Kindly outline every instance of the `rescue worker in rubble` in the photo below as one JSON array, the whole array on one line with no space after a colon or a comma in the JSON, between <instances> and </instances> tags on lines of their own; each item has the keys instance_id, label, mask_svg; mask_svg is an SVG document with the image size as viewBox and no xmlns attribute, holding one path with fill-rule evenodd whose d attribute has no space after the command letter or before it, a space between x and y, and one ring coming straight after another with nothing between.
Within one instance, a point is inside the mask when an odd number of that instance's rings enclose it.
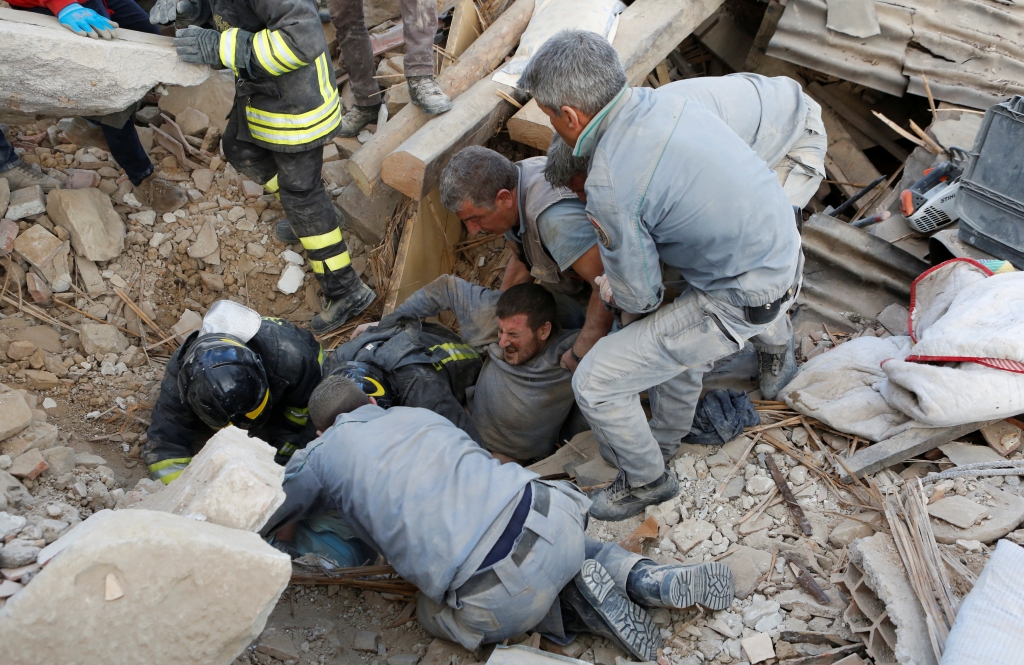
<instances>
[{"instance_id":1,"label":"rescue worker in rubble","mask_svg":"<svg viewBox=\"0 0 1024 665\"><path fill-rule=\"evenodd\" d=\"M133 193L139 202L161 214L180 209L188 200L186 193L158 174L141 142L133 120L137 105L132 105L122 111L97 117L77 118L64 132L68 141L80 146L92 146L107 150L126 174L133 187ZM11 0L10 5L15 9L55 16L63 27L82 37L97 39L113 39L117 29L159 34L158 30L150 23L145 11L133 0ZM12 190L37 184L47 191L57 186L53 178L39 178L30 174L28 167L20 167L5 178L17 180L10 183ZM5 140L0 139L0 160L3 156Z\"/></svg>"},{"instance_id":2,"label":"rescue worker in rubble","mask_svg":"<svg viewBox=\"0 0 1024 665\"><path fill-rule=\"evenodd\" d=\"M471 146L462 150L451 159L442 172L440 187L442 205L460 218L472 236L482 232L501 234L517 249L507 265L501 286L502 290L537 279L546 289L582 300L586 305L585 321L573 345L565 351L560 360L561 366L572 371L595 343L611 329L613 315L602 303L594 280L603 273L596 237L586 215L585 207L568 188L553 188L544 177L546 157L533 157L514 163L493 150L479 146Z\"/></svg>"},{"instance_id":3,"label":"rescue worker in rubble","mask_svg":"<svg viewBox=\"0 0 1024 665\"><path fill-rule=\"evenodd\" d=\"M689 432L705 374L717 360L735 353L754 336L768 353L760 353L762 383L767 372L783 382L795 365L792 330L787 313L800 287L803 256L790 202L776 177L743 139L705 105L678 95L645 88L630 88L615 49L599 35L567 29L548 40L529 62L518 84L529 91L576 156L591 159L586 183L587 211L597 235L606 276L601 281L602 299L628 314L644 317L599 341L575 371L572 387L598 442L614 452L619 473L611 485L593 494L592 516L604 520L623 520L677 495L680 486L663 458L663 447L675 446ZM672 303L663 304L662 262L678 270L688 288ZM652 418L649 425L637 393L650 388Z\"/></svg>"},{"instance_id":4,"label":"rescue worker in rubble","mask_svg":"<svg viewBox=\"0 0 1024 665\"><path fill-rule=\"evenodd\" d=\"M160 0L150 14L156 21L175 15L175 27L189 26L176 32L175 48L183 61L231 69L236 78L236 97L222 141L222 149L229 162L241 173L279 196L292 230L306 251L310 266L321 288L323 308L309 324L314 334L323 335L336 329L370 305L377 296L354 272L332 200L321 182L322 146L337 134L343 111L316 4L299 0L177 0ZM198 27L209 20L217 30Z\"/></svg>"},{"instance_id":5,"label":"rescue worker in rubble","mask_svg":"<svg viewBox=\"0 0 1024 665\"><path fill-rule=\"evenodd\" d=\"M368 124L377 123L384 95L375 77L374 54L364 17L363 0L328 0L329 13L336 30L341 56L347 68L355 103L343 117L339 136L355 137ZM435 66L434 39L438 29L437 6L435 0L401 0L400 7L405 48L403 59L403 71L411 102L429 115L444 113L451 109L451 101L440 88L434 77Z\"/></svg>"},{"instance_id":6,"label":"rescue worker in rubble","mask_svg":"<svg viewBox=\"0 0 1024 665\"><path fill-rule=\"evenodd\" d=\"M732 571L722 562L664 566L612 544L585 537L589 499L566 481L545 482L518 464L501 464L446 419L424 409L395 407L385 411L345 376L326 377L310 398L310 418L323 435L289 462L283 487L287 498L260 533L279 542L290 542L296 522L334 511L361 540L386 557L398 573L422 592L417 605L417 619L431 635L458 642L470 650L533 630L565 645L580 631L606 636L642 661L654 661L663 641L645 607L683 608L698 603L715 611L729 606L733 596Z\"/></svg>"},{"instance_id":7,"label":"rescue worker in rubble","mask_svg":"<svg viewBox=\"0 0 1024 665\"><path fill-rule=\"evenodd\" d=\"M276 462L284 465L292 454L317 436L308 421L308 399L321 380L324 351L311 333L281 319L265 317L239 303L223 300L214 303L204 317L201 329L191 334L168 360L142 454L152 479L168 484L178 477L198 451L217 430L233 425L277 448Z\"/></svg>"},{"instance_id":8,"label":"rescue worker in rubble","mask_svg":"<svg viewBox=\"0 0 1024 665\"><path fill-rule=\"evenodd\" d=\"M660 88L661 94L679 95L702 104L724 122L757 153L774 172L793 206L801 210L816 192L824 176L824 159L827 148L827 137L821 117L821 106L803 92L799 83L787 77L768 77L751 73L738 73L719 77L699 77L674 82ZM585 201L584 184L586 178L587 158L573 157L571 147L566 145L559 135L555 134L548 150L545 176L554 187L568 187Z\"/></svg>"},{"instance_id":9,"label":"rescue worker in rubble","mask_svg":"<svg viewBox=\"0 0 1024 665\"><path fill-rule=\"evenodd\" d=\"M560 359L577 338L579 330L564 330L559 326L556 302L551 293L536 284L519 284L503 292L491 290L451 275L443 275L413 294L395 310L394 315L419 319L435 316L447 310L455 315L462 338L468 346L481 354L483 363L475 384L466 394L471 417L485 448L501 461L527 461L546 457L555 451L560 441L586 429L573 398L570 372L559 365ZM356 329L356 335L376 324L365 324Z\"/></svg>"},{"instance_id":10,"label":"rescue worker in rubble","mask_svg":"<svg viewBox=\"0 0 1024 665\"><path fill-rule=\"evenodd\" d=\"M325 377L337 374L352 379L384 409L401 406L426 408L446 418L481 445L486 445L465 407L468 391L477 381L482 365L481 355L454 333L441 325L423 322L417 317L395 312L385 317L375 326L332 351L324 364L323 373Z\"/></svg>"}]
</instances>

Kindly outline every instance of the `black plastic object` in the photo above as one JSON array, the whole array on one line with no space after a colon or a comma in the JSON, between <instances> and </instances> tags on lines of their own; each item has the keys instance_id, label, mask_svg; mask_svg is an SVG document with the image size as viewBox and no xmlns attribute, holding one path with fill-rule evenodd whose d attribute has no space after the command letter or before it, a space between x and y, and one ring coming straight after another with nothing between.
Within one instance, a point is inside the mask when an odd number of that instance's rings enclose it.
<instances>
[{"instance_id":1,"label":"black plastic object","mask_svg":"<svg viewBox=\"0 0 1024 665\"><path fill-rule=\"evenodd\" d=\"M991 107L985 115L971 154L971 158L962 178L958 201L960 209L959 237L965 242L1009 262L1019 269L1024 269L1024 96L1016 95L1008 101Z\"/></svg>"}]
</instances>

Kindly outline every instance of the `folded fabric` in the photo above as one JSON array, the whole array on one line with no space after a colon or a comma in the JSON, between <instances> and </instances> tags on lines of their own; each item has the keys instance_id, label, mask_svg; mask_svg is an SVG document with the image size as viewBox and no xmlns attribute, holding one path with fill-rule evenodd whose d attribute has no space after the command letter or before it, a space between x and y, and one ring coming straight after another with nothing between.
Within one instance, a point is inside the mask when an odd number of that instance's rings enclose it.
<instances>
[{"instance_id":1,"label":"folded fabric","mask_svg":"<svg viewBox=\"0 0 1024 665\"><path fill-rule=\"evenodd\" d=\"M743 433L744 428L759 425L761 420L746 394L732 390L716 390L709 390L698 402L691 431L682 441L686 443L709 445L721 445L736 438Z\"/></svg>"}]
</instances>

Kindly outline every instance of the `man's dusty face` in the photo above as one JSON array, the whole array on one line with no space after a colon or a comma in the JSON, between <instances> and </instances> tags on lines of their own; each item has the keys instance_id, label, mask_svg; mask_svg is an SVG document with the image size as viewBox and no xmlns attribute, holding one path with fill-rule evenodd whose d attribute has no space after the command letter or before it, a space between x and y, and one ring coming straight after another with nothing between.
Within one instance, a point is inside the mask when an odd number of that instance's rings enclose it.
<instances>
[{"instance_id":1,"label":"man's dusty face","mask_svg":"<svg viewBox=\"0 0 1024 665\"><path fill-rule=\"evenodd\" d=\"M534 358L543 351L550 336L552 328L551 322L547 322L535 331L530 328L526 314L517 314L504 319L498 318L499 332L498 344L503 351L505 361L510 365L520 365Z\"/></svg>"},{"instance_id":2,"label":"man's dusty face","mask_svg":"<svg viewBox=\"0 0 1024 665\"><path fill-rule=\"evenodd\" d=\"M586 174L576 174L568 181L567 186L573 193L575 193L582 202L586 203L587 199L585 191Z\"/></svg>"},{"instance_id":3,"label":"man's dusty face","mask_svg":"<svg viewBox=\"0 0 1024 665\"><path fill-rule=\"evenodd\" d=\"M478 207L470 201L465 201L456 213L467 229L471 237L483 232L499 235L511 230L519 221L518 207L514 193L507 190L502 190L498 193L493 208Z\"/></svg>"}]
</instances>

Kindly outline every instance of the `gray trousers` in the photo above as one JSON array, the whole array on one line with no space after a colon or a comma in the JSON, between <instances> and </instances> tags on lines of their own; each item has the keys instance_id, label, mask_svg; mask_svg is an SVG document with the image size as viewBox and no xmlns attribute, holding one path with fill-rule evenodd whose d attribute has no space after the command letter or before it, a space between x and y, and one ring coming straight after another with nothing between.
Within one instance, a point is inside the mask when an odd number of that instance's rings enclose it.
<instances>
[{"instance_id":1,"label":"gray trousers","mask_svg":"<svg viewBox=\"0 0 1024 665\"><path fill-rule=\"evenodd\" d=\"M381 103L382 95L377 94L380 89L374 77L376 73L369 35L364 21L363 0L328 0L328 9L337 33L341 55L349 73L352 91L357 105L375 105ZM437 8L435 0L402 0L400 5L406 49L404 60L404 69L406 77L434 75L433 39L437 31Z\"/></svg>"},{"instance_id":2,"label":"gray trousers","mask_svg":"<svg viewBox=\"0 0 1024 665\"><path fill-rule=\"evenodd\" d=\"M761 347L781 346L793 337L787 312L792 300L783 304L780 316L771 324L757 325L747 322L743 308L710 298L707 294L691 288L653 314L601 339L583 359L573 377L573 386L577 401L603 450L612 450L617 467L624 471L631 486L635 487L655 481L665 472L665 460L677 451L682 439L690 430L702 386L702 376L712 369L714 362L735 353L751 338ZM652 417L649 425L638 395L649 389Z\"/></svg>"}]
</instances>

